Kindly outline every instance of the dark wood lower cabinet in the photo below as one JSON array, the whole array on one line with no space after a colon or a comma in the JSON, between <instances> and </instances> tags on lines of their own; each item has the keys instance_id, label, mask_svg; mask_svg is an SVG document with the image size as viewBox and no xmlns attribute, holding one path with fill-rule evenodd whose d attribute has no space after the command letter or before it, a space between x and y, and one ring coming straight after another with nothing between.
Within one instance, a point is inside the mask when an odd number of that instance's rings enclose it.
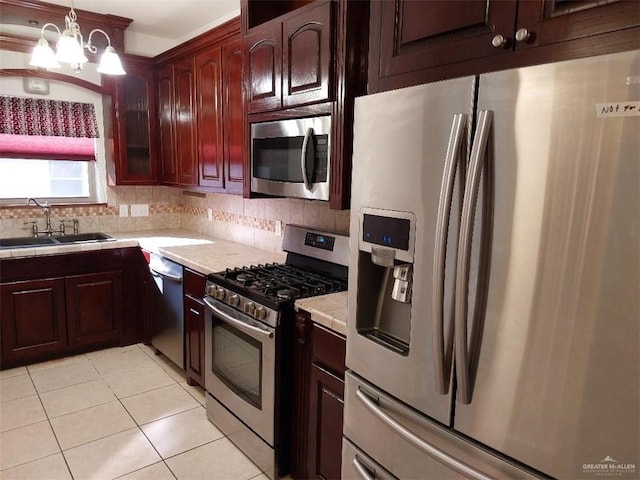
<instances>
[{"instance_id":1,"label":"dark wood lower cabinet","mask_svg":"<svg viewBox=\"0 0 640 480\"><path fill-rule=\"evenodd\" d=\"M121 271L77 275L65 278L65 285L67 316L68 338L70 346L82 346L108 344L119 340L122 324L122 294Z\"/></svg>"},{"instance_id":2,"label":"dark wood lower cabinet","mask_svg":"<svg viewBox=\"0 0 640 480\"><path fill-rule=\"evenodd\" d=\"M2 363L26 361L43 356L57 353L64 350L67 346L67 337L64 278L50 278L32 281L22 281L0 284L0 325L2 336Z\"/></svg>"},{"instance_id":3,"label":"dark wood lower cabinet","mask_svg":"<svg viewBox=\"0 0 640 480\"><path fill-rule=\"evenodd\" d=\"M109 249L91 252L6 259L0 260L2 279L0 286L0 335L1 339L0 368L8 368L99 348L135 343L141 340L140 312L145 310L138 305L144 302L132 260L139 259L139 249Z\"/></svg>"},{"instance_id":4,"label":"dark wood lower cabinet","mask_svg":"<svg viewBox=\"0 0 640 480\"><path fill-rule=\"evenodd\" d=\"M189 385L198 384L204 388L204 326L205 308L203 304L187 296L184 304L185 312L184 317L185 321L186 371L187 381Z\"/></svg>"},{"instance_id":5,"label":"dark wood lower cabinet","mask_svg":"<svg viewBox=\"0 0 640 480\"><path fill-rule=\"evenodd\" d=\"M184 316L186 377L189 385L194 385L198 384L204 388L204 378L205 374L204 365L205 343L204 335L205 319L205 306L202 300L204 293L206 280L205 276L201 274L185 268L184 283Z\"/></svg>"},{"instance_id":6,"label":"dark wood lower cabinet","mask_svg":"<svg viewBox=\"0 0 640 480\"><path fill-rule=\"evenodd\" d=\"M344 379L314 363L311 367L310 377L309 410L309 418L308 477L322 479L339 479L341 475L342 434L344 402Z\"/></svg>"},{"instance_id":7,"label":"dark wood lower cabinet","mask_svg":"<svg viewBox=\"0 0 640 480\"><path fill-rule=\"evenodd\" d=\"M294 367L293 372L294 405L292 420L292 436L291 477L301 479L339 479L341 475L341 462L344 397L344 385L346 342L345 338L313 322L307 312L296 313L294 354L292 359Z\"/></svg>"}]
</instances>

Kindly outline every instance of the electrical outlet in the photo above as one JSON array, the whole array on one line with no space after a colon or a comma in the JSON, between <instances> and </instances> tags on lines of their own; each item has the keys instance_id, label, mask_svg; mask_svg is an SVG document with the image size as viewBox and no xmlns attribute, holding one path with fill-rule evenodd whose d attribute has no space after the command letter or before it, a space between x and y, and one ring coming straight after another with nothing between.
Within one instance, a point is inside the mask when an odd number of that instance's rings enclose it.
<instances>
[{"instance_id":1,"label":"electrical outlet","mask_svg":"<svg viewBox=\"0 0 640 480\"><path fill-rule=\"evenodd\" d=\"M149 216L149 205L147 204L133 204L130 206L131 216L134 217L140 217Z\"/></svg>"},{"instance_id":2,"label":"electrical outlet","mask_svg":"<svg viewBox=\"0 0 640 480\"><path fill-rule=\"evenodd\" d=\"M213 220L213 212L212 208L208 208L207 211L207 215L208 221L212 222Z\"/></svg>"},{"instance_id":3,"label":"electrical outlet","mask_svg":"<svg viewBox=\"0 0 640 480\"><path fill-rule=\"evenodd\" d=\"M282 236L282 230L283 226L282 223L284 223L280 220L276 220L275 223L275 234L278 236Z\"/></svg>"},{"instance_id":4,"label":"electrical outlet","mask_svg":"<svg viewBox=\"0 0 640 480\"><path fill-rule=\"evenodd\" d=\"M127 217L129 216L129 212L128 205L119 205L119 216L122 217Z\"/></svg>"}]
</instances>

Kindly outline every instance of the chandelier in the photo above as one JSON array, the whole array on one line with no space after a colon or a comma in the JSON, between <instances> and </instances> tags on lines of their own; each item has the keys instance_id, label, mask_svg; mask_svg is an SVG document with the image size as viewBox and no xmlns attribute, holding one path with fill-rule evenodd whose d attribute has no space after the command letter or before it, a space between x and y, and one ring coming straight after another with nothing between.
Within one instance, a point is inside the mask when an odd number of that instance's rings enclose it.
<instances>
[{"instance_id":1,"label":"chandelier","mask_svg":"<svg viewBox=\"0 0 640 480\"><path fill-rule=\"evenodd\" d=\"M85 43L77 21L77 16L72 2L70 11L65 17L65 28L62 32L54 23L46 23L41 30L41 37L34 48L29 65L49 69L61 67L60 62L67 63L77 74L81 71L84 65L88 60L84 53L85 49L93 54L97 53L97 48L91 43L94 33L101 33L106 37L108 44L101 56L97 72L110 75L122 75L126 73L123 68L119 57L112 45L107 33L100 29L94 29L89 34L87 43ZM52 27L59 33L55 53L44 36L46 27Z\"/></svg>"}]
</instances>

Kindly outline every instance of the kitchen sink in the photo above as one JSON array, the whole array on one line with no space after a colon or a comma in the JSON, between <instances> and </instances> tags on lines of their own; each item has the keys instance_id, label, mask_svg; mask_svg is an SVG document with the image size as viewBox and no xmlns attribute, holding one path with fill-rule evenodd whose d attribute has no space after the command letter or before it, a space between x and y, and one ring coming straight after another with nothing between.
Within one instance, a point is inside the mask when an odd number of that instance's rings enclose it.
<instances>
[{"instance_id":1,"label":"kitchen sink","mask_svg":"<svg viewBox=\"0 0 640 480\"><path fill-rule=\"evenodd\" d=\"M98 242L115 240L115 238L109 236L103 233L97 232L92 233L84 233L80 234L66 235L58 237L54 237L57 242L64 243L89 242Z\"/></svg>"},{"instance_id":2,"label":"kitchen sink","mask_svg":"<svg viewBox=\"0 0 640 480\"><path fill-rule=\"evenodd\" d=\"M56 244L57 243L55 239L51 237L19 237L17 238L8 238L0 239L0 247L15 248L24 247L39 246Z\"/></svg>"},{"instance_id":3,"label":"kitchen sink","mask_svg":"<svg viewBox=\"0 0 640 480\"><path fill-rule=\"evenodd\" d=\"M74 234L55 237L28 237L6 238L0 239L0 248L19 248L43 246L52 246L64 244L112 241L116 239L106 234L99 232L92 232L90 233Z\"/></svg>"}]
</instances>

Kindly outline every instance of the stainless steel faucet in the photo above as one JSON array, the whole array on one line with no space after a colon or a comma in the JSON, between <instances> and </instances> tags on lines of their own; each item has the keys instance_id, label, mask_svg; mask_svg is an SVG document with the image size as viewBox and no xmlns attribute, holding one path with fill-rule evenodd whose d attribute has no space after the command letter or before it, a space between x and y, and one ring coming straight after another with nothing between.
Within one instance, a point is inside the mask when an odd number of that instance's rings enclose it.
<instances>
[{"instance_id":1,"label":"stainless steel faucet","mask_svg":"<svg viewBox=\"0 0 640 480\"><path fill-rule=\"evenodd\" d=\"M73 233L77 235L79 230L79 223L77 219L67 220L60 220L60 226L59 230L52 230L50 211L51 207L46 200L42 205L34 198L28 198L27 203L27 207L32 203L44 210L45 216L45 231L39 231L36 219L30 222L25 222L25 224L30 224L32 229L33 236L37 238L39 234L50 236L57 234L65 235L65 224L72 222L73 226Z\"/></svg>"},{"instance_id":2,"label":"stainless steel faucet","mask_svg":"<svg viewBox=\"0 0 640 480\"><path fill-rule=\"evenodd\" d=\"M33 202L37 206L43 209L45 214L45 220L46 224L44 233L51 237L53 230L51 224L50 211L50 207L47 201L44 202L44 204L40 204L35 198L28 198L27 203L27 207ZM32 222L33 226L33 231L35 237L41 232L38 232L36 221Z\"/></svg>"}]
</instances>

